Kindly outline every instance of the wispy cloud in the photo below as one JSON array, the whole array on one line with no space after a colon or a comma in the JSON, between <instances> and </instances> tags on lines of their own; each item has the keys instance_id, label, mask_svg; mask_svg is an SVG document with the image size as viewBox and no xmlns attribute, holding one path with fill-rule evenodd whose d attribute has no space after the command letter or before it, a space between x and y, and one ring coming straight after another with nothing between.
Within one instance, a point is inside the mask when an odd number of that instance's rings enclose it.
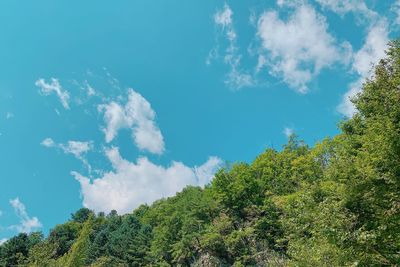
<instances>
[{"instance_id":1,"label":"wispy cloud","mask_svg":"<svg viewBox=\"0 0 400 267\"><path fill-rule=\"evenodd\" d=\"M244 87L249 87L253 86L255 82L251 74L243 70L241 66L241 62L242 56L239 51L239 47L237 45L237 34L234 25L233 16L233 12L229 5L225 3L223 9L217 11L214 15L214 22L228 43L228 45L223 52L223 61L230 69L226 76L225 83L229 87L235 89L240 89ZM207 58L206 63L208 64L219 55L220 44L218 43L210 52Z\"/></svg>"},{"instance_id":2,"label":"wispy cloud","mask_svg":"<svg viewBox=\"0 0 400 267\"><path fill-rule=\"evenodd\" d=\"M92 96L96 95L96 92L94 88L87 82L84 84L86 85L87 93L88 96Z\"/></svg>"},{"instance_id":3,"label":"wispy cloud","mask_svg":"<svg viewBox=\"0 0 400 267\"><path fill-rule=\"evenodd\" d=\"M136 145L139 149L148 151L155 154L163 154L165 147L163 137L160 130L156 124L155 121L156 114L147 100L143 96L131 89L128 89L128 100L126 104L122 105L113 101L107 104L99 105L99 111L104 113L104 119L106 126L103 130L105 134L105 141L108 143L112 141L117 135L119 130L125 128L131 129L133 138Z\"/></svg>"},{"instance_id":4,"label":"wispy cloud","mask_svg":"<svg viewBox=\"0 0 400 267\"><path fill-rule=\"evenodd\" d=\"M355 14L359 21L363 21L369 23L370 21L378 19L379 15L374 11L368 8L367 3L363 0L316 0L322 7L322 8L330 10L338 14L343 17L347 13L351 12Z\"/></svg>"},{"instance_id":5,"label":"wispy cloud","mask_svg":"<svg viewBox=\"0 0 400 267\"><path fill-rule=\"evenodd\" d=\"M28 233L32 232L32 231L42 227L41 223L37 217L30 217L27 212L26 209L25 205L18 199L20 198L16 198L11 200L10 199L10 203L19 219L20 219L20 224L10 226L10 229L14 229L19 232L22 233Z\"/></svg>"},{"instance_id":6,"label":"wispy cloud","mask_svg":"<svg viewBox=\"0 0 400 267\"><path fill-rule=\"evenodd\" d=\"M83 141L69 141L65 144L60 143L60 144L56 143L50 138L45 138L41 143L42 146L50 148L56 148L60 149L66 154L71 154L73 155L79 160L88 168L89 172L91 172L91 167L87 160L85 156L86 153L93 149L93 142L91 141L81 142Z\"/></svg>"},{"instance_id":7,"label":"wispy cloud","mask_svg":"<svg viewBox=\"0 0 400 267\"><path fill-rule=\"evenodd\" d=\"M397 1L393 3L391 7L391 11L395 13L396 17L394 21L395 24L400 25L400 0L397 0Z\"/></svg>"},{"instance_id":8,"label":"wispy cloud","mask_svg":"<svg viewBox=\"0 0 400 267\"><path fill-rule=\"evenodd\" d=\"M68 154L71 154L78 158L82 157L82 154L86 153L93 148L93 146L92 142L71 141L68 141L68 142L66 145L62 144L60 146L63 151Z\"/></svg>"},{"instance_id":9,"label":"wispy cloud","mask_svg":"<svg viewBox=\"0 0 400 267\"><path fill-rule=\"evenodd\" d=\"M49 83L48 83L43 79L38 79L35 83L36 86L40 87L40 92L45 95L49 95L53 93L57 95L65 109L69 109L69 104L70 96L68 91L62 88L62 87L58 79L52 78L51 78Z\"/></svg>"}]
</instances>

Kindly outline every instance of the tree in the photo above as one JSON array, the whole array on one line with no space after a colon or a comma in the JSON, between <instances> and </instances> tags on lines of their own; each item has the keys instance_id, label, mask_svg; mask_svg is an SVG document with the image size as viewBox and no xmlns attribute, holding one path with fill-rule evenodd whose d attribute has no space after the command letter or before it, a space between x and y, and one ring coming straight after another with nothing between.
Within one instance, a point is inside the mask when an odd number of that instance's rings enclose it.
<instances>
[{"instance_id":1,"label":"tree","mask_svg":"<svg viewBox=\"0 0 400 267\"><path fill-rule=\"evenodd\" d=\"M71 247L67 254L66 254L56 262L62 266L69 267L78 267L85 266L88 258L88 251L90 243L90 235L92 230L93 220L94 220L92 214L86 221L83 226L79 233L78 237Z\"/></svg>"},{"instance_id":2,"label":"tree","mask_svg":"<svg viewBox=\"0 0 400 267\"><path fill-rule=\"evenodd\" d=\"M73 221L64 224L58 225L53 229L50 232L48 239L49 242L54 244L56 247L56 257L60 257L62 256L67 252L68 252L77 237L82 226L81 224Z\"/></svg>"},{"instance_id":3,"label":"tree","mask_svg":"<svg viewBox=\"0 0 400 267\"><path fill-rule=\"evenodd\" d=\"M362 264L388 265L400 262L400 206L400 88L400 41L391 42L388 52L388 58L380 61L375 70L374 78L365 82L363 90L353 101L358 111L356 115L342 125L344 142L345 140L347 149L341 159L351 163L351 175L342 178L348 180L347 206L357 218L357 223L354 230L357 235L354 241L354 246L358 252Z\"/></svg>"},{"instance_id":4,"label":"tree","mask_svg":"<svg viewBox=\"0 0 400 267\"><path fill-rule=\"evenodd\" d=\"M5 242L1 247L0 254L0 266L8 267L9 266L16 266L23 263L28 254L29 248L29 239L27 233L21 233Z\"/></svg>"},{"instance_id":5,"label":"tree","mask_svg":"<svg viewBox=\"0 0 400 267\"><path fill-rule=\"evenodd\" d=\"M32 247L29 251L29 256L27 262L29 267L56 267L56 258L57 248L55 243L51 243L47 240L43 241L45 242L41 242Z\"/></svg>"},{"instance_id":6,"label":"tree","mask_svg":"<svg viewBox=\"0 0 400 267\"><path fill-rule=\"evenodd\" d=\"M84 223L90 216L94 216L94 212L87 208L81 208L73 214L71 214L71 217L72 221L80 223Z\"/></svg>"}]
</instances>

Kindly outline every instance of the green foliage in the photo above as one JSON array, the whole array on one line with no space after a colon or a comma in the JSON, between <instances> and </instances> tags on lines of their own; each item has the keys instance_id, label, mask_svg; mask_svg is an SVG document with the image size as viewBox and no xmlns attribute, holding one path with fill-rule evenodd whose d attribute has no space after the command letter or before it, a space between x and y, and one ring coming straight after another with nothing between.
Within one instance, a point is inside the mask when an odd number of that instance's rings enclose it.
<instances>
[{"instance_id":1,"label":"green foliage","mask_svg":"<svg viewBox=\"0 0 400 267\"><path fill-rule=\"evenodd\" d=\"M93 211L89 210L91 209L84 208L82 208L73 214L71 214L71 217L72 221L76 222L83 223L87 220L89 219L89 217L94 215Z\"/></svg>"},{"instance_id":2,"label":"green foliage","mask_svg":"<svg viewBox=\"0 0 400 267\"><path fill-rule=\"evenodd\" d=\"M72 221L64 224L58 225L53 229L50 232L48 239L49 242L55 245L56 249L56 257L60 257L64 255L70 248L75 241L79 234L80 230L82 226L81 223L80 223Z\"/></svg>"},{"instance_id":3,"label":"green foliage","mask_svg":"<svg viewBox=\"0 0 400 267\"><path fill-rule=\"evenodd\" d=\"M310 148L293 135L280 152L269 148L251 163L238 163L220 170L210 184L204 188L189 186L175 196L157 201L150 206L142 205L130 214L120 216L114 211L107 215L94 213L84 207L73 214L71 220L54 228L45 240L40 233L22 234L12 238L0 246L0 266L149 266L399 266L400 259L400 42L392 42L387 57L376 68L374 78L365 82L363 91L353 100L359 112L351 118L341 124L342 133L331 139L326 139Z\"/></svg>"},{"instance_id":4,"label":"green foliage","mask_svg":"<svg viewBox=\"0 0 400 267\"><path fill-rule=\"evenodd\" d=\"M209 193L197 187L193 187L189 186L175 197L162 201L156 202L143 218L143 221L149 223L153 228L153 233L154 237L151 243L151 248L150 255L156 265L163 263L172 264L172 263L186 265L198 255L200 248L200 242L199 238L215 214L214 204Z\"/></svg>"},{"instance_id":5,"label":"green foliage","mask_svg":"<svg viewBox=\"0 0 400 267\"><path fill-rule=\"evenodd\" d=\"M38 232L35 232L30 234L22 233L10 239L0 246L0 266L5 267L12 266L16 266L25 264L28 254L31 248L41 241L43 237L42 233Z\"/></svg>"},{"instance_id":6,"label":"green foliage","mask_svg":"<svg viewBox=\"0 0 400 267\"><path fill-rule=\"evenodd\" d=\"M55 261L57 248L54 243L50 243L47 239L46 241L36 244L35 246L31 248L29 252L29 256L27 261L27 265L30 267L51 267L56 266L56 259Z\"/></svg>"},{"instance_id":7,"label":"green foliage","mask_svg":"<svg viewBox=\"0 0 400 267\"><path fill-rule=\"evenodd\" d=\"M400 91L399 87L400 81L400 43L397 41L392 43L388 53L389 57L381 61L375 70L375 79L365 82L363 93L353 100L360 113L342 125L344 133L344 141L348 148L343 154L352 162L352 174L341 178L347 180L348 188L346 197L348 209L358 218L354 230L356 234L353 246L356 250L361 264L389 265L400 262L399 246L400 242L400 153Z\"/></svg>"},{"instance_id":8,"label":"green foliage","mask_svg":"<svg viewBox=\"0 0 400 267\"><path fill-rule=\"evenodd\" d=\"M71 247L67 254L60 258L57 262L60 266L71 267L76 267L85 266L88 256L88 250L90 243L90 239L89 239L92 229L93 223L93 219L91 215L85 222L81 230L77 239Z\"/></svg>"}]
</instances>

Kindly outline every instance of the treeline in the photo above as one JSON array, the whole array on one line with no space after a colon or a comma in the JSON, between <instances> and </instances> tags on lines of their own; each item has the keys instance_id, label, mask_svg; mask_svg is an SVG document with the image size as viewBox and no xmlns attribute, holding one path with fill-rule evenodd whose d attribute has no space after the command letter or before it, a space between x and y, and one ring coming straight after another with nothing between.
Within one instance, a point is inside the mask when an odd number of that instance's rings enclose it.
<instances>
[{"instance_id":1,"label":"treeline","mask_svg":"<svg viewBox=\"0 0 400 267\"><path fill-rule=\"evenodd\" d=\"M365 82L362 92L353 100L359 112L350 119L341 123L341 133L333 138L326 139L311 148L293 136L281 150L267 149L250 164L238 163L219 171L211 183L203 189L189 186L174 197L160 200L149 206L143 205L129 214L119 216L116 212L95 214L87 209L78 210L68 222L56 226L45 239L41 233L21 234L12 238L0 246L0 266L218 266L400 266L400 42L391 42L386 58L376 66L374 78Z\"/></svg>"}]
</instances>

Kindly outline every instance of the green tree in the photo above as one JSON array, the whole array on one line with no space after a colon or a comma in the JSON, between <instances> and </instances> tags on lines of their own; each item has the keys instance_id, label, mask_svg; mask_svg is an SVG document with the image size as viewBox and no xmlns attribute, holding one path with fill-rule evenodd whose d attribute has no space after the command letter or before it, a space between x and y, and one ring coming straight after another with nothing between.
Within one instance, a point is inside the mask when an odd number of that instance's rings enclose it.
<instances>
[{"instance_id":1,"label":"green tree","mask_svg":"<svg viewBox=\"0 0 400 267\"><path fill-rule=\"evenodd\" d=\"M92 230L93 220L93 216L90 216L86 221L83 226L79 233L78 237L71 247L67 254L66 254L61 258L56 263L66 267L75 267L86 266L86 262L88 258L88 251L90 243L90 235Z\"/></svg>"},{"instance_id":2,"label":"green tree","mask_svg":"<svg viewBox=\"0 0 400 267\"><path fill-rule=\"evenodd\" d=\"M76 222L83 223L88 219L89 219L90 216L94 216L94 212L87 208L81 208L73 214L71 214L71 217L72 221Z\"/></svg>"},{"instance_id":3,"label":"green tree","mask_svg":"<svg viewBox=\"0 0 400 267\"><path fill-rule=\"evenodd\" d=\"M79 223L71 221L57 226L51 230L48 239L49 242L54 244L56 248L56 258L63 256L66 252L68 252L77 237L78 237L80 229L81 229L82 225Z\"/></svg>"},{"instance_id":4,"label":"green tree","mask_svg":"<svg viewBox=\"0 0 400 267\"><path fill-rule=\"evenodd\" d=\"M350 175L342 177L348 181L347 206L357 218L357 223L354 230L357 235L354 246L358 252L361 264L389 265L400 263L400 201L400 89L400 43L396 41L391 43L388 52L388 58L381 61L376 67L374 78L365 82L363 90L353 101L358 111L356 115L342 125L344 140L347 148L341 158L351 166Z\"/></svg>"},{"instance_id":5,"label":"green tree","mask_svg":"<svg viewBox=\"0 0 400 267\"><path fill-rule=\"evenodd\" d=\"M51 243L47 240L43 241L45 242L41 242L32 247L29 251L29 256L27 261L27 265L30 267L51 267L56 266L56 262L55 257L56 259L57 248L55 243Z\"/></svg>"}]
</instances>

